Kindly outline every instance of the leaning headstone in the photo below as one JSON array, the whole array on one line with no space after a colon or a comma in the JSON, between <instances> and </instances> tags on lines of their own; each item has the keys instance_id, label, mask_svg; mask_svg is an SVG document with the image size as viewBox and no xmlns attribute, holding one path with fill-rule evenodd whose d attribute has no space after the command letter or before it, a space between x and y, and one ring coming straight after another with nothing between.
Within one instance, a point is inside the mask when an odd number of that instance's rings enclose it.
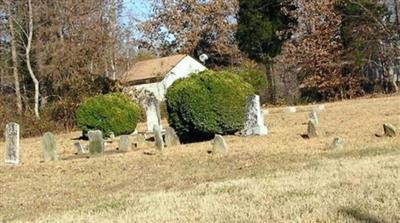
<instances>
[{"instance_id":1,"label":"leaning headstone","mask_svg":"<svg viewBox=\"0 0 400 223\"><path fill-rule=\"evenodd\" d=\"M129 151L129 148L131 148L131 141L129 136L127 135L122 135L119 140L118 143L118 147L119 151L125 152Z\"/></svg>"},{"instance_id":2,"label":"leaning headstone","mask_svg":"<svg viewBox=\"0 0 400 223\"><path fill-rule=\"evenodd\" d=\"M343 150L345 147L345 143L343 139L339 138L335 138L331 144L328 148L330 150Z\"/></svg>"},{"instance_id":3,"label":"leaning headstone","mask_svg":"<svg viewBox=\"0 0 400 223\"><path fill-rule=\"evenodd\" d=\"M241 132L241 134L245 136L262 135L266 135L268 134L268 130L266 126L264 124L264 115L261 109L260 103L260 99L258 95L254 95L247 97L246 104L246 114L245 119L244 128Z\"/></svg>"},{"instance_id":4,"label":"leaning headstone","mask_svg":"<svg viewBox=\"0 0 400 223\"><path fill-rule=\"evenodd\" d=\"M180 141L178 136L174 129L170 127L168 127L167 129L166 127L165 138L165 143L167 147L170 147L180 145Z\"/></svg>"},{"instance_id":5,"label":"leaning headstone","mask_svg":"<svg viewBox=\"0 0 400 223\"><path fill-rule=\"evenodd\" d=\"M282 111L285 113L296 113L297 111L296 107L290 106L292 107L287 107Z\"/></svg>"},{"instance_id":6,"label":"leaning headstone","mask_svg":"<svg viewBox=\"0 0 400 223\"><path fill-rule=\"evenodd\" d=\"M20 160L19 158L20 152L20 129L19 124L15 123L10 123L6 125L5 136L5 163L9 165L18 165Z\"/></svg>"},{"instance_id":7,"label":"leaning headstone","mask_svg":"<svg viewBox=\"0 0 400 223\"><path fill-rule=\"evenodd\" d=\"M308 123L307 134L309 138L313 138L318 136L317 129L317 125L314 120L310 119Z\"/></svg>"},{"instance_id":8,"label":"leaning headstone","mask_svg":"<svg viewBox=\"0 0 400 223\"><path fill-rule=\"evenodd\" d=\"M94 156L98 155L102 155L104 152L104 146L105 148L103 136L101 131L99 130L95 130L97 131L90 131L88 132L89 142L89 151L90 155Z\"/></svg>"},{"instance_id":9,"label":"leaning headstone","mask_svg":"<svg viewBox=\"0 0 400 223\"><path fill-rule=\"evenodd\" d=\"M161 130L160 126L156 125L155 124L153 128L155 143L156 149L160 151L164 150L164 144Z\"/></svg>"},{"instance_id":10,"label":"leaning headstone","mask_svg":"<svg viewBox=\"0 0 400 223\"><path fill-rule=\"evenodd\" d=\"M315 124L319 125L319 121L318 116L316 111L313 111L309 113L309 119L314 121L315 123Z\"/></svg>"},{"instance_id":11,"label":"leaning headstone","mask_svg":"<svg viewBox=\"0 0 400 223\"><path fill-rule=\"evenodd\" d=\"M42 146L44 161L48 162L49 161L53 161L58 160L57 148L55 139L54 135L50 132L48 132L44 134L42 138Z\"/></svg>"},{"instance_id":12,"label":"leaning headstone","mask_svg":"<svg viewBox=\"0 0 400 223\"><path fill-rule=\"evenodd\" d=\"M214 139L213 144L212 152L215 153L227 153L229 148L225 141L225 139L220 135L216 135Z\"/></svg>"},{"instance_id":13,"label":"leaning headstone","mask_svg":"<svg viewBox=\"0 0 400 223\"><path fill-rule=\"evenodd\" d=\"M391 124L386 123L386 124L383 125L384 131L385 136L390 137L396 137L397 133L397 131L396 127Z\"/></svg>"},{"instance_id":14,"label":"leaning headstone","mask_svg":"<svg viewBox=\"0 0 400 223\"><path fill-rule=\"evenodd\" d=\"M162 128L161 122L160 107L160 103L157 99L157 98L153 96L150 96L145 100L144 105L146 113L146 120L148 132L152 132L153 130L154 125L156 125L160 127L161 130Z\"/></svg>"},{"instance_id":15,"label":"leaning headstone","mask_svg":"<svg viewBox=\"0 0 400 223\"><path fill-rule=\"evenodd\" d=\"M77 155L81 155L86 153L86 151L84 147L80 142L75 142L77 143L74 143L75 150Z\"/></svg>"}]
</instances>

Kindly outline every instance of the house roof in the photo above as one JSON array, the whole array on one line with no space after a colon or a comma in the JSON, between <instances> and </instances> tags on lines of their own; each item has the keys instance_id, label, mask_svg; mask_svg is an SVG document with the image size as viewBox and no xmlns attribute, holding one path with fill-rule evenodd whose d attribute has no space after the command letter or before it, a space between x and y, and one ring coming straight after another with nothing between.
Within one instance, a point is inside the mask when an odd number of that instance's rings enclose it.
<instances>
[{"instance_id":1,"label":"house roof","mask_svg":"<svg viewBox=\"0 0 400 223\"><path fill-rule=\"evenodd\" d=\"M143 61L138 62L129 70L124 74L123 74L121 79L121 83L124 84L140 81L157 78L159 77L163 77L177 65L181 60L188 55L183 55L179 54L181 55L177 55L160 58Z\"/></svg>"}]
</instances>

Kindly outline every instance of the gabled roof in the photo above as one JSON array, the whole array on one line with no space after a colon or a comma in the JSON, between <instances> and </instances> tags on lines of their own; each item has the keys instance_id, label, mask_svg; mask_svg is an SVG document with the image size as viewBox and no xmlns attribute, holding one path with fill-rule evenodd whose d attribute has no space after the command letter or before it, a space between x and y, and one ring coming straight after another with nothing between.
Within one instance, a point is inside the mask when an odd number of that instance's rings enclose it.
<instances>
[{"instance_id":1,"label":"gabled roof","mask_svg":"<svg viewBox=\"0 0 400 223\"><path fill-rule=\"evenodd\" d=\"M121 79L121 83L124 84L132 83L140 81L165 77L168 73L170 71L183 59L188 55L176 55L160 58L137 62L133 67L124 74L123 74Z\"/></svg>"}]
</instances>

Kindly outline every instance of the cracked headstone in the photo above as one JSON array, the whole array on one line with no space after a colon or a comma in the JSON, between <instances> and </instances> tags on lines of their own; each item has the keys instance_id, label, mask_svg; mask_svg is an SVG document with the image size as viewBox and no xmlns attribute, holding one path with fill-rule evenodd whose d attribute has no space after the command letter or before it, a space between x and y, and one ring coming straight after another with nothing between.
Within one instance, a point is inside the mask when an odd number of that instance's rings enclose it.
<instances>
[{"instance_id":1,"label":"cracked headstone","mask_svg":"<svg viewBox=\"0 0 400 223\"><path fill-rule=\"evenodd\" d=\"M20 160L20 128L19 124L15 123L9 123L6 125L5 136L5 163L8 165L18 165Z\"/></svg>"},{"instance_id":2,"label":"cracked headstone","mask_svg":"<svg viewBox=\"0 0 400 223\"><path fill-rule=\"evenodd\" d=\"M297 108L292 106L288 107L287 107L282 111L285 113L296 113L297 112Z\"/></svg>"},{"instance_id":3,"label":"cracked headstone","mask_svg":"<svg viewBox=\"0 0 400 223\"><path fill-rule=\"evenodd\" d=\"M318 137L317 126L316 122L312 119L310 119L308 123L307 134L309 138L313 138Z\"/></svg>"},{"instance_id":4,"label":"cracked headstone","mask_svg":"<svg viewBox=\"0 0 400 223\"><path fill-rule=\"evenodd\" d=\"M129 136L127 135L123 135L121 136L120 137L120 138L118 142L118 150L124 152L130 151L129 150L130 147L131 149L131 141Z\"/></svg>"},{"instance_id":5,"label":"cracked headstone","mask_svg":"<svg viewBox=\"0 0 400 223\"><path fill-rule=\"evenodd\" d=\"M56 141L54 135L50 132L48 132L44 134L42 138L42 145L43 155L44 161L48 162L49 161L54 161L58 160L57 148Z\"/></svg>"},{"instance_id":6,"label":"cracked headstone","mask_svg":"<svg viewBox=\"0 0 400 223\"><path fill-rule=\"evenodd\" d=\"M309 118L310 120L314 120L315 124L318 125L319 125L319 121L318 117L317 112L313 111L309 113Z\"/></svg>"},{"instance_id":7,"label":"cracked headstone","mask_svg":"<svg viewBox=\"0 0 400 223\"><path fill-rule=\"evenodd\" d=\"M390 137L396 137L397 133L397 131L396 127L391 124L386 123L386 124L383 125L384 131L385 136Z\"/></svg>"},{"instance_id":8,"label":"cracked headstone","mask_svg":"<svg viewBox=\"0 0 400 223\"><path fill-rule=\"evenodd\" d=\"M215 153L227 153L229 148L225 141L225 139L220 135L215 135L215 139L214 137L212 152Z\"/></svg>"},{"instance_id":9,"label":"cracked headstone","mask_svg":"<svg viewBox=\"0 0 400 223\"><path fill-rule=\"evenodd\" d=\"M86 153L86 151L83 145L79 142L75 142L74 144L75 150L77 152L74 152L78 155L82 155Z\"/></svg>"},{"instance_id":10,"label":"cracked headstone","mask_svg":"<svg viewBox=\"0 0 400 223\"><path fill-rule=\"evenodd\" d=\"M164 144L161 130L160 126L156 125L154 125L153 129L155 142L155 146L157 150L162 151L164 150Z\"/></svg>"},{"instance_id":11,"label":"cracked headstone","mask_svg":"<svg viewBox=\"0 0 400 223\"><path fill-rule=\"evenodd\" d=\"M328 149L331 150L343 150L345 147L345 143L343 139L339 138L335 138L331 144L332 145L329 145Z\"/></svg>"},{"instance_id":12,"label":"cracked headstone","mask_svg":"<svg viewBox=\"0 0 400 223\"><path fill-rule=\"evenodd\" d=\"M100 130L96 130L94 131L90 131L88 132L89 142L89 147L88 145L90 155L92 156L103 155L104 153L105 148L103 136L102 132Z\"/></svg>"},{"instance_id":13,"label":"cracked headstone","mask_svg":"<svg viewBox=\"0 0 400 223\"><path fill-rule=\"evenodd\" d=\"M246 114L245 119L244 128L241 132L242 135L247 136L262 135L266 135L268 134L268 130L264 123L264 115L261 109L260 103L260 99L258 95L253 95L248 97L247 96L246 105Z\"/></svg>"},{"instance_id":14,"label":"cracked headstone","mask_svg":"<svg viewBox=\"0 0 400 223\"><path fill-rule=\"evenodd\" d=\"M167 147L169 147L176 146L181 144L178 136L176 132L173 128L169 127L167 127L165 133L165 143Z\"/></svg>"}]
</instances>

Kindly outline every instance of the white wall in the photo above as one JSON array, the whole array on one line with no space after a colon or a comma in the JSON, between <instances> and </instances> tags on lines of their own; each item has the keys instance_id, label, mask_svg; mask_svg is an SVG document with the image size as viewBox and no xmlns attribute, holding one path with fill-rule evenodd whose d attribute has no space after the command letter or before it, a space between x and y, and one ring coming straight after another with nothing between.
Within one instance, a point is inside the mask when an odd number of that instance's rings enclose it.
<instances>
[{"instance_id":1,"label":"white wall","mask_svg":"<svg viewBox=\"0 0 400 223\"><path fill-rule=\"evenodd\" d=\"M175 81L182 78L189 77L191 74L200 72L206 70L207 68L197 61L189 56L187 56L179 62L165 77L161 82L157 83L144 84L135 86L136 89L139 90L145 89L153 93L159 101L164 101L167 90Z\"/></svg>"}]
</instances>

